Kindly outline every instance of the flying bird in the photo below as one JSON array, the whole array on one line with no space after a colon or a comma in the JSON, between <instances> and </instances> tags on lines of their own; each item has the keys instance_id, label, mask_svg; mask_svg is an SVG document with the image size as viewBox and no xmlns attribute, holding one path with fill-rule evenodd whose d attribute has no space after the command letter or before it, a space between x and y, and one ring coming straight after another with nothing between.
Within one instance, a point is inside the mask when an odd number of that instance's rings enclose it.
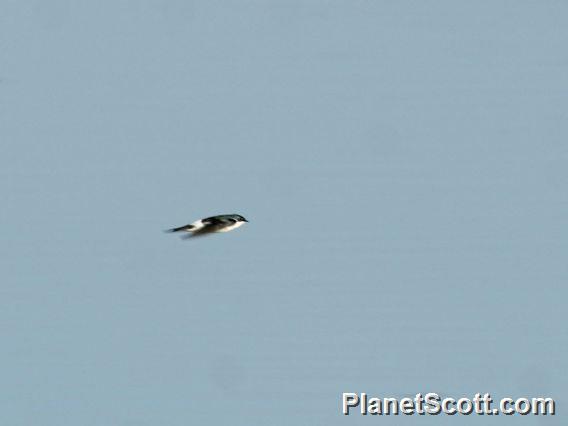
<instances>
[{"instance_id":1,"label":"flying bird","mask_svg":"<svg viewBox=\"0 0 568 426\"><path fill-rule=\"evenodd\" d=\"M185 238L213 233L226 232L230 231L239 227L249 221L242 216L237 214L228 214L224 215L218 215L198 220L190 224L174 228L168 229L167 232L186 232L191 234L185 236Z\"/></svg>"}]
</instances>

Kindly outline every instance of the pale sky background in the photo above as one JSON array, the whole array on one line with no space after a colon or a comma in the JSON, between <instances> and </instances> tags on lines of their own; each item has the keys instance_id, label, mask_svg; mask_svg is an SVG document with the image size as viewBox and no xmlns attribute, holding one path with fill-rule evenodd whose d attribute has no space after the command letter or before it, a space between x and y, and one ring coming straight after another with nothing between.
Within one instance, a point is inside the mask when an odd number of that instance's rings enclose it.
<instances>
[{"instance_id":1,"label":"pale sky background","mask_svg":"<svg viewBox=\"0 0 568 426\"><path fill-rule=\"evenodd\" d=\"M0 308L0 414L2 424L13 426L351 425L566 424L568 369L568 1L42 1L0 0L0 218L2 222ZM557 418L514 417L344 417L340 412L341 392L366 392L375 396L400 396L432 391L458 397L489 391L494 397L548 396L558 399ZM219 213L242 213L251 223L233 232L187 242L161 230Z\"/></svg>"}]
</instances>

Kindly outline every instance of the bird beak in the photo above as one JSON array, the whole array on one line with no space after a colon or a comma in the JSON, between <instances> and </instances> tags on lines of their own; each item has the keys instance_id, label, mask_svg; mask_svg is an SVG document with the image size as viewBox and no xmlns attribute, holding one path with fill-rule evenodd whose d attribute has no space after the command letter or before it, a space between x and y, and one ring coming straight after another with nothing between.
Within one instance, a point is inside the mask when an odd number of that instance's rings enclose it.
<instances>
[{"instance_id":1,"label":"bird beak","mask_svg":"<svg viewBox=\"0 0 568 426\"><path fill-rule=\"evenodd\" d=\"M248 223L249 221L246 219L243 220Z\"/></svg>"}]
</instances>

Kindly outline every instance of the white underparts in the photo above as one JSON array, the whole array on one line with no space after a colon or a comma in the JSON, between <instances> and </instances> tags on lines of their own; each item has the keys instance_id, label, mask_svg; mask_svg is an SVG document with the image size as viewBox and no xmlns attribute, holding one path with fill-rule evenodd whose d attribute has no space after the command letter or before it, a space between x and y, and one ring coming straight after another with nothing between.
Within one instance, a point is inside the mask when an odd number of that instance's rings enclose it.
<instances>
[{"instance_id":1,"label":"white underparts","mask_svg":"<svg viewBox=\"0 0 568 426\"><path fill-rule=\"evenodd\" d=\"M245 222L237 222L235 223L227 226L212 232L227 232L237 228L241 226ZM201 220L199 220L192 223L190 224L194 227L190 229L188 229L188 232L197 232L201 230L201 229L205 227Z\"/></svg>"},{"instance_id":2,"label":"white underparts","mask_svg":"<svg viewBox=\"0 0 568 426\"><path fill-rule=\"evenodd\" d=\"M227 232L237 228L241 226L245 222L237 222L231 225L221 229L216 232Z\"/></svg>"}]
</instances>

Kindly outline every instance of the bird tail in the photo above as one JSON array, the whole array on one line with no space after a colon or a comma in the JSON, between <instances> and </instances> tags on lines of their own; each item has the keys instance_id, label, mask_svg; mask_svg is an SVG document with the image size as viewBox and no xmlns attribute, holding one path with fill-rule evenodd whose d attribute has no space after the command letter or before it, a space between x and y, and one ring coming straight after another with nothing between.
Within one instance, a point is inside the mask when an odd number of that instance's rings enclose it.
<instances>
[{"instance_id":1,"label":"bird tail","mask_svg":"<svg viewBox=\"0 0 568 426\"><path fill-rule=\"evenodd\" d=\"M186 231L190 231L195 227L192 225L185 225L183 226L166 230L166 232L175 232Z\"/></svg>"}]
</instances>

